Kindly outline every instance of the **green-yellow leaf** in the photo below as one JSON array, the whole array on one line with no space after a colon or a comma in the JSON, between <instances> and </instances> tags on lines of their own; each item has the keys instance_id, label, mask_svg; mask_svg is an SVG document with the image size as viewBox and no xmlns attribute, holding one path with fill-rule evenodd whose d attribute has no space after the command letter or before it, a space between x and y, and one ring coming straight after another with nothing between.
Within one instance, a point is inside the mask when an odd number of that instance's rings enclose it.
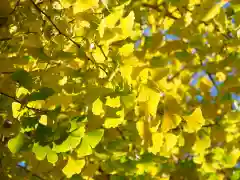
<instances>
[{"instance_id":1,"label":"green-yellow leaf","mask_svg":"<svg viewBox=\"0 0 240 180\"><path fill-rule=\"evenodd\" d=\"M12 105L12 109L13 117L16 118L19 116L21 107L21 104L17 102L13 102Z\"/></svg>"},{"instance_id":2,"label":"green-yellow leaf","mask_svg":"<svg viewBox=\"0 0 240 180\"><path fill-rule=\"evenodd\" d=\"M83 138L80 144L80 145L76 150L76 152L79 158L82 157L92 154L92 149L87 139L85 138Z\"/></svg>"},{"instance_id":3,"label":"green-yellow leaf","mask_svg":"<svg viewBox=\"0 0 240 180\"><path fill-rule=\"evenodd\" d=\"M62 169L63 173L68 177L66 178L70 178L75 174L79 174L82 170L82 169L85 165L85 160L83 159L78 160L74 159L73 158L69 156L69 157L68 161L66 165L63 169L63 171Z\"/></svg>"},{"instance_id":4,"label":"green-yellow leaf","mask_svg":"<svg viewBox=\"0 0 240 180\"><path fill-rule=\"evenodd\" d=\"M55 164L56 163L58 159L58 155L53 151L52 150L48 152L47 157L48 162L53 163L51 164Z\"/></svg>"},{"instance_id":5,"label":"green-yellow leaf","mask_svg":"<svg viewBox=\"0 0 240 180\"><path fill-rule=\"evenodd\" d=\"M208 21L212 19L220 12L220 8L226 3L226 1L222 1L218 3L213 6L206 14L203 18L202 21Z\"/></svg>"},{"instance_id":6,"label":"green-yellow leaf","mask_svg":"<svg viewBox=\"0 0 240 180\"><path fill-rule=\"evenodd\" d=\"M20 133L17 135L17 136L9 140L8 145L9 150L13 153L14 153L14 154L19 152L24 144L24 134Z\"/></svg>"},{"instance_id":7,"label":"green-yellow leaf","mask_svg":"<svg viewBox=\"0 0 240 180\"><path fill-rule=\"evenodd\" d=\"M41 146L40 144L36 143L34 143L34 145L32 149L32 150L35 154L37 159L40 160L44 160L47 155L51 150L49 146Z\"/></svg>"},{"instance_id":8,"label":"green-yellow leaf","mask_svg":"<svg viewBox=\"0 0 240 180\"><path fill-rule=\"evenodd\" d=\"M91 148L95 148L97 145L101 140L104 134L104 130L102 129L98 129L87 133L84 138L88 142L91 147Z\"/></svg>"}]
</instances>

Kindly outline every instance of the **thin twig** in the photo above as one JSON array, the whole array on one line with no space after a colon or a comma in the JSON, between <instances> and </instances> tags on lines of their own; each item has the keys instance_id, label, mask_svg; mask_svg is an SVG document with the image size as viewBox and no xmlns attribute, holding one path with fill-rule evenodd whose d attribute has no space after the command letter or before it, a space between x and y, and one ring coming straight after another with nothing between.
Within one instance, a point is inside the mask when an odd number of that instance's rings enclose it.
<instances>
[{"instance_id":1,"label":"thin twig","mask_svg":"<svg viewBox=\"0 0 240 180\"><path fill-rule=\"evenodd\" d=\"M18 0L15 5L13 9L9 14L10 15L12 15L16 10L19 5L21 0Z\"/></svg>"},{"instance_id":2,"label":"thin twig","mask_svg":"<svg viewBox=\"0 0 240 180\"><path fill-rule=\"evenodd\" d=\"M147 3L143 3L142 6L148 8L155 10L159 12L163 12L159 7L158 5L152 5ZM165 16L166 16L175 20L178 20L179 18L174 16L174 15L165 8Z\"/></svg>"},{"instance_id":3,"label":"thin twig","mask_svg":"<svg viewBox=\"0 0 240 180\"><path fill-rule=\"evenodd\" d=\"M12 100L19 103L27 108L27 109L35 111L41 113L46 113L49 111L47 110L41 109L37 109L32 107L26 106L19 100L17 98L10 95L6 93L2 92L0 92L0 95L2 95L9 98L9 99L13 99Z\"/></svg>"},{"instance_id":4,"label":"thin twig","mask_svg":"<svg viewBox=\"0 0 240 180\"><path fill-rule=\"evenodd\" d=\"M217 85L211 74L211 72L210 74L207 70L206 73L212 83L215 88L216 88L217 92L219 92L218 86ZM201 59L200 62L201 66L203 66L203 63Z\"/></svg>"},{"instance_id":5,"label":"thin twig","mask_svg":"<svg viewBox=\"0 0 240 180\"><path fill-rule=\"evenodd\" d=\"M43 14L52 25L56 30L57 30L58 34L63 36L74 44L77 48L81 48L82 47L79 43L75 41L70 37L59 29L55 23L53 21L50 16L40 9L37 4L35 4L33 0L30 0L33 5L37 11L41 14ZM102 70L107 74L108 74L104 68L100 66L93 60L90 57L89 58L85 52L85 57L98 67Z\"/></svg>"}]
</instances>

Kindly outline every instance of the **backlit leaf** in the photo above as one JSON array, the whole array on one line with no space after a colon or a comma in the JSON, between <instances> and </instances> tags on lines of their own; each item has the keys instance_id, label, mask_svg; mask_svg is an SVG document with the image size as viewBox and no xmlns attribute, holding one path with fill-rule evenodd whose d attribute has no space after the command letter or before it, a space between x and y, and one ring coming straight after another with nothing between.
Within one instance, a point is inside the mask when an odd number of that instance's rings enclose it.
<instances>
[{"instance_id":1,"label":"backlit leaf","mask_svg":"<svg viewBox=\"0 0 240 180\"><path fill-rule=\"evenodd\" d=\"M93 114L98 115L100 115L104 113L103 104L102 102L99 98L95 100L92 106L92 110Z\"/></svg>"},{"instance_id":2,"label":"backlit leaf","mask_svg":"<svg viewBox=\"0 0 240 180\"><path fill-rule=\"evenodd\" d=\"M71 178L73 175L78 174L82 171L82 169L85 165L85 160L83 159L77 160L69 156L68 161L66 165L63 169L63 171L62 169L63 173L68 177L66 178Z\"/></svg>"},{"instance_id":3,"label":"backlit leaf","mask_svg":"<svg viewBox=\"0 0 240 180\"><path fill-rule=\"evenodd\" d=\"M14 154L19 152L24 144L24 134L20 133L17 135L17 136L9 140L8 145L9 150L13 153L14 153Z\"/></svg>"},{"instance_id":4,"label":"backlit leaf","mask_svg":"<svg viewBox=\"0 0 240 180\"><path fill-rule=\"evenodd\" d=\"M185 116L183 117L186 122L186 126L184 126L184 128L187 132L191 133L192 132L198 131L202 126L205 122L205 120L202 114L202 112L200 108L196 108L194 112L190 115L189 116Z\"/></svg>"}]
</instances>

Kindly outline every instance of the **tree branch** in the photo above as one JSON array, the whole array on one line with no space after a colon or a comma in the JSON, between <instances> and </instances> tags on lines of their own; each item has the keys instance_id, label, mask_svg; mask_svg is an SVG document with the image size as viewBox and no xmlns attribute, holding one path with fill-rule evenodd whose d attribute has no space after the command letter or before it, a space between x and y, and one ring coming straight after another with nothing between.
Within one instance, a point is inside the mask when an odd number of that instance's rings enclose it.
<instances>
[{"instance_id":1,"label":"tree branch","mask_svg":"<svg viewBox=\"0 0 240 180\"><path fill-rule=\"evenodd\" d=\"M33 0L30 0L33 5L37 11L41 14L43 14L56 30L57 30L58 34L63 36L68 40L72 42L77 48L81 48L82 47L79 43L75 41L70 37L59 29L55 23L53 21L49 15L47 14L41 9L40 8ZM108 74L104 68L100 66L93 60L90 57L89 58L85 52L85 57L98 67L102 70L107 74Z\"/></svg>"},{"instance_id":2,"label":"tree branch","mask_svg":"<svg viewBox=\"0 0 240 180\"><path fill-rule=\"evenodd\" d=\"M12 96L6 93L2 92L0 92L0 95L2 95L8 98L13 100L14 101L19 103L28 109L31 110L41 113L47 113L48 111L49 110L39 109L33 108L23 104L22 102L15 97Z\"/></svg>"},{"instance_id":3,"label":"tree branch","mask_svg":"<svg viewBox=\"0 0 240 180\"><path fill-rule=\"evenodd\" d=\"M142 3L142 6L148 8L155 10L159 12L163 12L159 7L158 5L153 5L146 3ZM174 15L165 8L165 16L166 16L175 20L178 20L179 18L174 16Z\"/></svg>"}]
</instances>

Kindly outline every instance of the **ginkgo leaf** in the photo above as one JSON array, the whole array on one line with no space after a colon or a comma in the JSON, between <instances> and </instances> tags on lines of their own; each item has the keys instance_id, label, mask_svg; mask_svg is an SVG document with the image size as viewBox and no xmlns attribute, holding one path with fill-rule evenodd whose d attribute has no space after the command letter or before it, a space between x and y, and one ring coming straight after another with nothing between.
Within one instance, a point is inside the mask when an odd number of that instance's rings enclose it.
<instances>
[{"instance_id":1,"label":"ginkgo leaf","mask_svg":"<svg viewBox=\"0 0 240 180\"><path fill-rule=\"evenodd\" d=\"M87 133L84 138L88 142L91 147L91 148L95 148L97 145L101 140L104 134L104 130L102 129L98 129Z\"/></svg>"},{"instance_id":2,"label":"ginkgo leaf","mask_svg":"<svg viewBox=\"0 0 240 180\"><path fill-rule=\"evenodd\" d=\"M151 148L151 152L154 154L158 154L156 153L160 152L162 146L164 141L164 134L162 133L153 133L152 136L152 142L153 144Z\"/></svg>"},{"instance_id":3,"label":"ginkgo leaf","mask_svg":"<svg viewBox=\"0 0 240 180\"><path fill-rule=\"evenodd\" d=\"M17 136L9 140L8 145L9 150L13 153L14 153L14 154L19 152L24 144L24 134L20 133L17 135Z\"/></svg>"},{"instance_id":4,"label":"ginkgo leaf","mask_svg":"<svg viewBox=\"0 0 240 180\"><path fill-rule=\"evenodd\" d=\"M176 128L180 123L182 119L181 118L179 115L168 113L170 112L165 111L164 114L161 125L161 128L163 132L167 132L172 129Z\"/></svg>"},{"instance_id":5,"label":"ginkgo leaf","mask_svg":"<svg viewBox=\"0 0 240 180\"><path fill-rule=\"evenodd\" d=\"M121 26L122 33L124 36L125 37L131 36L133 29L134 24L135 16L133 11L131 11L128 15L128 16L122 19L121 18L120 24L120 28Z\"/></svg>"},{"instance_id":6,"label":"ginkgo leaf","mask_svg":"<svg viewBox=\"0 0 240 180\"><path fill-rule=\"evenodd\" d=\"M159 101L160 101L160 93L159 93L152 89L148 87L143 85L140 90L139 94L138 99L140 102L147 102L147 112L153 116L154 118L156 115L156 113Z\"/></svg>"},{"instance_id":7,"label":"ginkgo leaf","mask_svg":"<svg viewBox=\"0 0 240 180\"><path fill-rule=\"evenodd\" d=\"M178 135L177 137L176 135L171 133L167 133L166 135L165 133L165 144L164 144L166 148L166 151L170 151L177 143L178 139Z\"/></svg>"},{"instance_id":8,"label":"ginkgo leaf","mask_svg":"<svg viewBox=\"0 0 240 180\"><path fill-rule=\"evenodd\" d=\"M134 49L134 45L132 42L131 44L126 44L124 45L119 49L119 53L123 56L129 56L132 52L133 54Z\"/></svg>"},{"instance_id":9,"label":"ginkgo leaf","mask_svg":"<svg viewBox=\"0 0 240 180\"><path fill-rule=\"evenodd\" d=\"M35 154L37 159L39 160L43 160L51 150L49 146L42 146L38 143L34 143L32 150Z\"/></svg>"},{"instance_id":10,"label":"ginkgo leaf","mask_svg":"<svg viewBox=\"0 0 240 180\"><path fill-rule=\"evenodd\" d=\"M215 17L220 11L220 8L225 4L227 3L224 1L220 1L220 2L215 4L206 14L203 18L202 21L208 21Z\"/></svg>"},{"instance_id":11,"label":"ginkgo leaf","mask_svg":"<svg viewBox=\"0 0 240 180\"><path fill-rule=\"evenodd\" d=\"M85 138L83 138L80 144L80 145L76 150L76 152L79 158L82 157L87 156L89 155L93 153L91 152L93 152L91 147L87 139Z\"/></svg>"},{"instance_id":12,"label":"ginkgo leaf","mask_svg":"<svg viewBox=\"0 0 240 180\"><path fill-rule=\"evenodd\" d=\"M113 117L106 117L105 121L104 122L103 126L108 129L109 128L115 128L119 126L119 125L124 123L125 122L124 115L124 109L121 110L116 113L118 117L117 118Z\"/></svg>"},{"instance_id":13,"label":"ginkgo leaf","mask_svg":"<svg viewBox=\"0 0 240 180\"><path fill-rule=\"evenodd\" d=\"M106 98L106 105L112 107L113 108L117 108L121 106L120 99L120 97L118 96L114 98L112 98L109 96L107 97Z\"/></svg>"},{"instance_id":14,"label":"ginkgo leaf","mask_svg":"<svg viewBox=\"0 0 240 180\"><path fill-rule=\"evenodd\" d=\"M77 128L72 131L71 132L67 138L60 144L57 144L53 143L53 148L51 149L57 153L72 151L80 144L81 140L85 133L85 127L83 126L81 126Z\"/></svg>"},{"instance_id":15,"label":"ginkgo leaf","mask_svg":"<svg viewBox=\"0 0 240 180\"><path fill-rule=\"evenodd\" d=\"M66 165L62 170L63 172L67 177L67 178L71 178L73 175L78 174L80 173L85 165L85 160L83 159L77 160L69 156L68 161Z\"/></svg>"},{"instance_id":16,"label":"ginkgo leaf","mask_svg":"<svg viewBox=\"0 0 240 180\"><path fill-rule=\"evenodd\" d=\"M77 0L73 7L74 14L81 12L82 12L89 9L98 7L99 0Z\"/></svg>"},{"instance_id":17,"label":"ginkgo leaf","mask_svg":"<svg viewBox=\"0 0 240 180\"><path fill-rule=\"evenodd\" d=\"M86 166L85 166L82 172L82 175L85 176L89 177L93 177L99 166L99 165L94 163L90 163Z\"/></svg>"},{"instance_id":18,"label":"ginkgo leaf","mask_svg":"<svg viewBox=\"0 0 240 180\"><path fill-rule=\"evenodd\" d=\"M94 115L100 115L105 113L103 112L105 112L103 108L103 104L101 100L99 98L97 99L93 102L92 109L92 111Z\"/></svg>"},{"instance_id":19,"label":"ginkgo leaf","mask_svg":"<svg viewBox=\"0 0 240 180\"><path fill-rule=\"evenodd\" d=\"M198 131L202 126L203 124L204 126L205 121L204 116L203 118L202 112L200 108L196 108L194 112L191 115L187 116L183 116L183 118L186 122L186 126L184 126L185 131L189 132L190 133Z\"/></svg>"},{"instance_id":20,"label":"ginkgo leaf","mask_svg":"<svg viewBox=\"0 0 240 180\"><path fill-rule=\"evenodd\" d=\"M225 161L225 168L231 168L235 166L240 156L240 150L238 149L233 149L228 155L227 153L224 159Z\"/></svg>"},{"instance_id":21,"label":"ginkgo leaf","mask_svg":"<svg viewBox=\"0 0 240 180\"><path fill-rule=\"evenodd\" d=\"M48 161L49 162L53 164L55 164L57 162L58 158L58 156L54 151L50 150L47 155L47 159Z\"/></svg>"},{"instance_id":22,"label":"ginkgo leaf","mask_svg":"<svg viewBox=\"0 0 240 180\"><path fill-rule=\"evenodd\" d=\"M198 136L193 147L194 152L196 153L203 154L205 151L205 149L209 148L211 144L211 140L210 140L209 136L204 136L200 138L200 136L199 138Z\"/></svg>"},{"instance_id":23,"label":"ginkgo leaf","mask_svg":"<svg viewBox=\"0 0 240 180\"><path fill-rule=\"evenodd\" d=\"M21 85L26 88L29 88L32 84L32 78L30 74L26 71L22 69L20 69L16 71L12 74L12 79L17 82Z\"/></svg>"},{"instance_id":24,"label":"ginkgo leaf","mask_svg":"<svg viewBox=\"0 0 240 180\"><path fill-rule=\"evenodd\" d=\"M50 96L52 96L55 92L52 88L44 87L40 88L37 92L33 92L28 98L29 101L44 100L45 100Z\"/></svg>"},{"instance_id":25,"label":"ginkgo leaf","mask_svg":"<svg viewBox=\"0 0 240 180\"><path fill-rule=\"evenodd\" d=\"M21 108L21 104L17 102L13 102L12 105L12 109L13 117L16 118L19 116Z\"/></svg>"}]
</instances>

